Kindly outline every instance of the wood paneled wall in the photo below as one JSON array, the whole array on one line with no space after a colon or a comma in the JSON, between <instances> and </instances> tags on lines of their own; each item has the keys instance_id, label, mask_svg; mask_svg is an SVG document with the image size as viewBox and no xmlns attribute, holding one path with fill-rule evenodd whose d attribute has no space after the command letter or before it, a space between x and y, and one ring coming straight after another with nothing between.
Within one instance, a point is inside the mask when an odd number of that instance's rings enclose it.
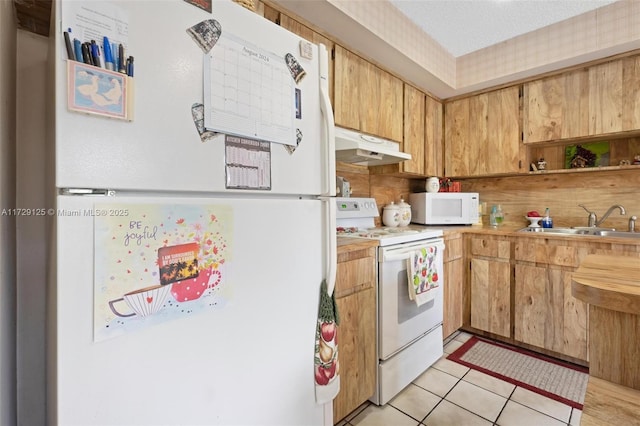
<instances>
[{"instance_id":1,"label":"wood paneled wall","mask_svg":"<svg viewBox=\"0 0 640 426\"><path fill-rule=\"evenodd\" d=\"M622 217L616 209L601 226L627 230L629 216L634 215L640 217L640 171L633 169L624 170L575 173L524 175L508 177L495 177L468 179L462 181L462 191L480 193L480 201L487 203L487 216L483 218L483 223L488 224L488 214L492 205L501 204L505 217L505 223L523 227L529 224L524 217L529 210L537 210L541 215L548 206L554 221L554 226L586 226L588 215L578 204L583 204L601 218L610 206L617 204L623 205L627 213ZM353 197L375 197L381 215L383 206L392 201L398 202L402 196L408 202L408 193L424 191L424 179L410 179L381 175L370 175L366 167L337 163L337 174L350 180ZM636 228L640 229L640 220Z\"/></svg>"},{"instance_id":2,"label":"wood paneled wall","mask_svg":"<svg viewBox=\"0 0 640 426\"><path fill-rule=\"evenodd\" d=\"M535 210L543 214L546 207L549 207L555 226L587 226L588 213L578 204L583 204L601 218L611 205L620 204L625 208L627 215L622 217L616 209L601 226L627 230L629 216L634 215L640 217L640 171L632 169L623 170L575 173L527 175L521 176L468 179L461 182L463 191L480 193L480 201L487 203L487 216L493 204L501 204L504 213L506 223L525 226L529 223L523 217L528 211ZM483 223L488 223L488 217L484 217Z\"/></svg>"}]
</instances>

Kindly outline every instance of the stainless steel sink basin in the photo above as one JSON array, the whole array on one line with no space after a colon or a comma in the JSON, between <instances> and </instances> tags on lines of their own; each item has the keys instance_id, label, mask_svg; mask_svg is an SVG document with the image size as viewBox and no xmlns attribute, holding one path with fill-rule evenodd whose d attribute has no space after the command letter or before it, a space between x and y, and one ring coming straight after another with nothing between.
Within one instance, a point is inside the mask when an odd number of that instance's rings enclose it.
<instances>
[{"instance_id":1,"label":"stainless steel sink basin","mask_svg":"<svg viewBox=\"0 0 640 426\"><path fill-rule=\"evenodd\" d=\"M636 239L640 240L640 232L631 232L617 231L612 228L584 227L580 227L564 228L560 227L556 228L534 228L526 227L517 232L530 232L561 235L580 235L593 236L610 237L623 238Z\"/></svg>"},{"instance_id":2,"label":"stainless steel sink basin","mask_svg":"<svg viewBox=\"0 0 640 426\"><path fill-rule=\"evenodd\" d=\"M616 231L602 230L600 231L595 231L593 235L603 236L606 237L627 238L636 239L640 239L640 232L632 232Z\"/></svg>"},{"instance_id":3,"label":"stainless steel sink basin","mask_svg":"<svg viewBox=\"0 0 640 426\"><path fill-rule=\"evenodd\" d=\"M543 233L554 234L577 235L589 235L589 230L585 229L567 228L559 228L561 227L553 228L538 228L528 227L520 230L519 232L530 232Z\"/></svg>"}]
</instances>

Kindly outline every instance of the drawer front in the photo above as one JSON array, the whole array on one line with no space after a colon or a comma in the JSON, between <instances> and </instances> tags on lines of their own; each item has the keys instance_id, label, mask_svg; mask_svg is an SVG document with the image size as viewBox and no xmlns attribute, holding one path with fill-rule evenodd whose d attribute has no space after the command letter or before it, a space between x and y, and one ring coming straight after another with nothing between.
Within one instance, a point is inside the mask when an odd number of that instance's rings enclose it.
<instances>
[{"instance_id":1,"label":"drawer front","mask_svg":"<svg viewBox=\"0 0 640 426\"><path fill-rule=\"evenodd\" d=\"M449 238L445 237L444 240L445 245L444 256L444 263L451 261L462 258L463 252L463 240L461 234L457 234L454 236Z\"/></svg>"},{"instance_id":2,"label":"drawer front","mask_svg":"<svg viewBox=\"0 0 640 426\"><path fill-rule=\"evenodd\" d=\"M376 283L376 264L375 257L364 257L357 259L338 263L337 267L336 288L336 298L344 297L355 292L374 287Z\"/></svg>"},{"instance_id":3,"label":"drawer front","mask_svg":"<svg viewBox=\"0 0 640 426\"><path fill-rule=\"evenodd\" d=\"M510 241L501 239L471 237L471 255L484 256L509 260L510 258Z\"/></svg>"},{"instance_id":4,"label":"drawer front","mask_svg":"<svg viewBox=\"0 0 640 426\"><path fill-rule=\"evenodd\" d=\"M515 243L515 260L570 267L578 267L584 251L585 255L588 250L579 248L574 246L549 244L548 242L520 241Z\"/></svg>"}]
</instances>

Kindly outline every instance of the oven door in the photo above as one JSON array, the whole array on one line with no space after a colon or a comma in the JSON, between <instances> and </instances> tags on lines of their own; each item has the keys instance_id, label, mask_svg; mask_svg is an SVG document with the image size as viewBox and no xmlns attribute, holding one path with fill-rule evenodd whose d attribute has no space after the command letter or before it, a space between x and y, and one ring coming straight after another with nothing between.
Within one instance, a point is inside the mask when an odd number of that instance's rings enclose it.
<instances>
[{"instance_id":1,"label":"oven door","mask_svg":"<svg viewBox=\"0 0 640 426\"><path fill-rule=\"evenodd\" d=\"M444 283L443 258L444 244L443 239L437 238L383 247L379 247L378 265L379 269L379 355L382 360L387 359L398 351L435 327L441 324L443 320L443 287ZM415 300L410 300L408 286L408 268L407 263L413 253L418 249L434 247L437 254L434 261L437 272L441 278L439 287L431 290L436 292L434 299L418 307Z\"/></svg>"}]
</instances>

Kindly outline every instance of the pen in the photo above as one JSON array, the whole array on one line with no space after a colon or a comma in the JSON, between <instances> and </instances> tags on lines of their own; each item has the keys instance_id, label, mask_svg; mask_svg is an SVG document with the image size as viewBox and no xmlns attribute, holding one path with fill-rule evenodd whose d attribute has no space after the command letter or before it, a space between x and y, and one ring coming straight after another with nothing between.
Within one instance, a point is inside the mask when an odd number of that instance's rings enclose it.
<instances>
[{"instance_id":1,"label":"pen","mask_svg":"<svg viewBox=\"0 0 640 426\"><path fill-rule=\"evenodd\" d=\"M82 47L81 49L82 44L79 40L74 38L74 43L75 55L76 61L80 62L84 62L83 61Z\"/></svg>"},{"instance_id":2,"label":"pen","mask_svg":"<svg viewBox=\"0 0 640 426\"><path fill-rule=\"evenodd\" d=\"M68 58L68 59L72 60L76 60L74 51L70 40L69 33L65 31L64 33L64 37Z\"/></svg>"},{"instance_id":3,"label":"pen","mask_svg":"<svg viewBox=\"0 0 640 426\"><path fill-rule=\"evenodd\" d=\"M112 71L114 70L114 63L112 54L111 47L108 37L105 36L103 39L104 60L105 64L105 68Z\"/></svg>"},{"instance_id":4,"label":"pen","mask_svg":"<svg viewBox=\"0 0 640 426\"><path fill-rule=\"evenodd\" d=\"M91 58L90 60L89 50L86 44L87 43L82 43L81 47L82 53L83 62L86 64L91 64Z\"/></svg>"},{"instance_id":5,"label":"pen","mask_svg":"<svg viewBox=\"0 0 640 426\"><path fill-rule=\"evenodd\" d=\"M127 74L129 77L133 77L134 75L134 58L133 56L129 56L127 63Z\"/></svg>"},{"instance_id":6,"label":"pen","mask_svg":"<svg viewBox=\"0 0 640 426\"><path fill-rule=\"evenodd\" d=\"M117 70L121 73L127 73L126 68L126 63L125 65L126 60L124 54L124 48L122 44L119 44L119 58L118 63L119 69Z\"/></svg>"},{"instance_id":7,"label":"pen","mask_svg":"<svg viewBox=\"0 0 640 426\"><path fill-rule=\"evenodd\" d=\"M90 44L93 60L93 64L98 67L101 67L100 59L99 57L100 55L98 46L95 41L96 40L91 40L91 44Z\"/></svg>"}]
</instances>

